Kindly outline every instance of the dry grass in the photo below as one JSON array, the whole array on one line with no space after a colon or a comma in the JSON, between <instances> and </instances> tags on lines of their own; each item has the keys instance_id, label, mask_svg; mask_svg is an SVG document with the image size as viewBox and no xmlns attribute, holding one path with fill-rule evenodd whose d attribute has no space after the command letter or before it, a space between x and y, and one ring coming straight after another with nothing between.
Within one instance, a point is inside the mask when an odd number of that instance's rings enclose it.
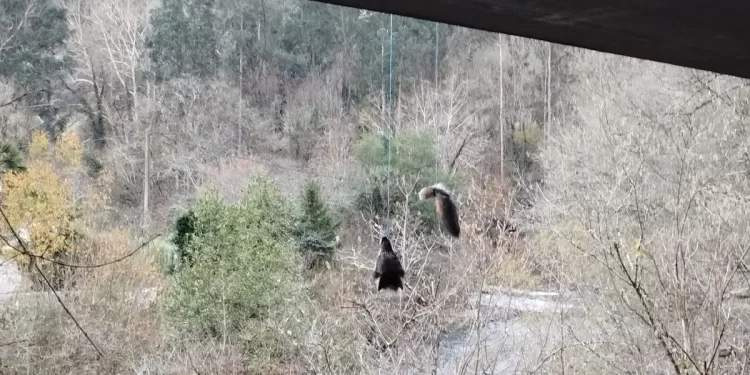
<instances>
[{"instance_id":1,"label":"dry grass","mask_svg":"<svg viewBox=\"0 0 750 375\"><path fill-rule=\"evenodd\" d=\"M65 303L84 329L105 355L101 360L96 360L96 352L66 314L50 292L20 293L0 306L5 335L4 340L21 342L2 347L3 372L10 373L36 372L43 368L45 373L118 373L134 367L142 353L154 350L163 343L157 307L138 295L146 287L159 287L153 256L146 250L112 266L88 270L78 269L69 276L76 286L74 291L67 290L60 293ZM81 260L88 264L94 264L121 256L132 249L127 232L116 230L109 234L98 236L90 241L89 259Z\"/></svg>"},{"instance_id":2,"label":"dry grass","mask_svg":"<svg viewBox=\"0 0 750 375\"><path fill-rule=\"evenodd\" d=\"M407 282L414 290L405 290L402 302L391 292L376 293L371 274L378 251L376 228L360 219L350 222L346 230L349 234L331 269L308 276L308 287L313 308L305 315L311 331L291 344L296 349L281 358L255 358L243 351L242 339L230 334L218 341L197 340L179 335L166 324L158 306L165 280L160 273L156 244L113 266L75 271L69 275L75 283L75 291L62 291L63 300L105 356L97 360L95 351L49 293L20 294L2 304L3 343L19 342L0 347L1 371L6 374L37 372L52 374L75 373L149 373L182 374L306 373L310 371L335 374L370 373L424 373L437 366L439 347L447 332L463 327L475 329L485 324L490 311L478 311L469 298L484 281L475 271L480 258L490 257L491 247L469 251L461 241L427 239L416 235L409 228L412 224L408 218L399 223L395 243L407 271ZM98 234L88 242L88 256L78 262L93 264L119 257L138 245L125 230L115 230L107 234ZM145 289L154 291L156 302L138 295ZM476 348L464 354L470 363L476 355Z\"/></svg>"},{"instance_id":3,"label":"dry grass","mask_svg":"<svg viewBox=\"0 0 750 375\"><path fill-rule=\"evenodd\" d=\"M221 342L180 337L165 324L159 308L160 291L164 282L158 271L157 250L147 246L134 256L111 266L86 270L78 270L69 277L75 282L75 290L66 290L59 292L66 305L104 355L98 359L95 350L74 324L51 293L20 293L0 304L0 326L4 332L0 348L0 370L4 374L39 373L50 374L106 374L137 373L184 374L189 373L212 374L245 374L245 360L240 345L231 339ZM90 241L89 258L81 261L86 264L94 264L113 259L132 251L136 243L130 240L127 231L115 230L110 233L97 236Z\"/></svg>"}]
</instances>

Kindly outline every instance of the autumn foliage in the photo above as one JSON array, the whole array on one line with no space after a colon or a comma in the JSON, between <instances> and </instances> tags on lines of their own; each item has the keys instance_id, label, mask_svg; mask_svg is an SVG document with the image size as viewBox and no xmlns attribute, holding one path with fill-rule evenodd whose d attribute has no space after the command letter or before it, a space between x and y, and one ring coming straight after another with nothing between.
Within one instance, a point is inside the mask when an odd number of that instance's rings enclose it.
<instances>
[{"instance_id":1,"label":"autumn foliage","mask_svg":"<svg viewBox=\"0 0 750 375\"><path fill-rule=\"evenodd\" d=\"M82 158L82 147L78 137L74 132L66 132L60 135L56 143L52 143L44 132L35 132L30 139L27 167L25 171L9 171L3 176L4 192L2 207L15 231L28 232L27 249L33 254L47 258L55 258L72 251L74 243L84 234L99 213L106 211L107 176L100 176L98 183L88 184L86 189L75 189L75 182L83 178L78 171ZM29 265L29 257L17 257L16 261L23 265ZM3 233L11 234L7 224L3 223ZM7 252L16 252L6 247L4 257L11 256Z\"/></svg>"}]
</instances>

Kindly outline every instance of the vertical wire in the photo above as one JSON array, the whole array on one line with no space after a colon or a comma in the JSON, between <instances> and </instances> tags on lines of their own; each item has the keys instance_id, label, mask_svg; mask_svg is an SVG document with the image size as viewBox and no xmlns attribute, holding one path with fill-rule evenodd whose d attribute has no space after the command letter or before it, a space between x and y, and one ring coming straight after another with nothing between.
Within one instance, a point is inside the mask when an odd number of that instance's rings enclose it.
<instances>
[{"instance_id":1,"label":"vertical wire","mask_svg":"<svg viewBox=\"0 0 750 375\"><path fill-rule=\"evenodd\" d=\"M442 155L442 148L439 139L439 119L440 121L439 104L440 95L439 88L439 62L438 58L439 54L439 46L438 41L439 36L438 31L439 23L435 22L435 56L434 75L435 84L434 91L435 89L434 101L434 111L435 151L436 158L435 163L435 170L434 183L439 183L439 171ZM440 230L440 226L439 222L436 222L436 230Z\"/></svg>"},{"instance_id":2,"label":"vertical wire","mask_svg":"<svg viewBox=\"0 0 750 375\"><path fill-rule=\"evenodd\" d=\"M440 149L438 141L439 137L438 127L439 123L438 103L439 97L439 82L438 53L439 49L438 38L439 38L438 29L439 23L435 22L435 73L434 77L435 81L435 91L434 116L435 138L435 146L437 150L436 160L435 165L435 183L440 182L438 181L439 175L439 167L441 156Z\"/></svg>"},{"instance_id":3,"label":"vertical wire","mask_svg":"<svg viewBox=\"0 0 750 375\"><path fill-rule=\"evenodd\" d=\"M389 70L388 93L388 114L387 119L388 133L387 144L388 162L387 185L387 217L390 226L391 211L390 200L391 171L392 173L391 160L391 141L393 129L392 122L393 122L392 113L392 77L393 69L392 65L393 61L393 14L390 14L390 30L389 53Z\"/></svg>"}]
</instances>

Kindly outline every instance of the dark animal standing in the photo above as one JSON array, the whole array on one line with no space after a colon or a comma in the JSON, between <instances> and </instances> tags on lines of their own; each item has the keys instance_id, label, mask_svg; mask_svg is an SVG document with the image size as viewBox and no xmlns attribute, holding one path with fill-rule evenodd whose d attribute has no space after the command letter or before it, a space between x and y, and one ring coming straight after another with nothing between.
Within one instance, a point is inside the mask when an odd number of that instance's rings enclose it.
<instances>
[{"instance_id":1,"label":"dark animal standing","mask_svg":"<svg viewBox=\"0 0 750 375\"><path fill-rule=\"evenodd\" d=\"M438 183L429 187L426 187L419 191L419 196L420 200L425 200L435 198L435 206L437 214L441 221L443 226L450 235L457 238L460 236L460 228L458 212L457 208L451 198L451 192L442 183Z\"/></svg>"},{"instance_id":2,"label":"dark animal standing","mask_svg":"<svg viewBox=\"0 0 750 375\"><path fill-rule=\"evenodd\" d=\"M378 291L385 289L391 289L395 291L402 289L403 291L403 279L405 272L387 237L381 237L381 250L377 260L376 269L373 273L373 278L378 280Z\"/></svg>"}]
</instances>

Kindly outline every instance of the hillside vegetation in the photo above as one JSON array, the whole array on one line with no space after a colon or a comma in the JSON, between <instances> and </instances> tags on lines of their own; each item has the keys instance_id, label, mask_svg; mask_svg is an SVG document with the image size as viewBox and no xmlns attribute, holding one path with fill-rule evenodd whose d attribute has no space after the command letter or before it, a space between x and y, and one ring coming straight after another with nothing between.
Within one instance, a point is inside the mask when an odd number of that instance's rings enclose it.
<instances>
[{"instance_id":1,"label":"hillside vegetation","mask_svg":"<svg viewBox=\"0 0 750 375\"><path fill-rule=\"evenodd\" d=\"M16 0L0 0L0 236L0 267L17 268L22 280L13 293L0 296L0 374L381 374L439 373L451 333L469 331L477 335L454 374L483 374L511 355L487 343L504 336L482 337L483 328L498 322L523 322L530 327L520 364L504 373L647 374L744 374L750 372L750 255L750 100L747 80L521 38L302 0ZM480 297L496 290L556 292L575 309L551 314L518 312L507 306L488 308ZM390 237L406 273L403 295L377 290L372 275L383 235ZM462 236L453 239L440 226L433 201L420 201L418 191L439 181L450 187L459 208Z\"/></svg>"}]
</instances>

